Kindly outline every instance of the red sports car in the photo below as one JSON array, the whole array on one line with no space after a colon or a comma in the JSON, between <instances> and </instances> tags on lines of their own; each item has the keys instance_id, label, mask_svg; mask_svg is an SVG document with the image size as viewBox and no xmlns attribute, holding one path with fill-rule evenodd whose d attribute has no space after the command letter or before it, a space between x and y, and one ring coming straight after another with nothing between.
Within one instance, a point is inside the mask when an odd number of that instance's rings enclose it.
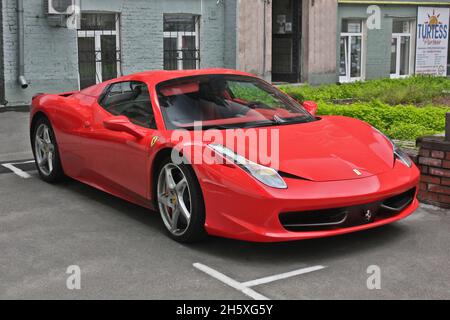
<instances>
[{"instance_id":1,"label":"red sports car","mask_svg":"<svg viewBox=\"0 0 450 320\"><path fill-rule=\"evenodd\" d=\"M135 74L108 81L80 91L58 94L38 94L33 98L30 125L31 142L39 174L43 180L53 183L67 176L147 208L159 211L169 235L177 241L194 242L210 235L260 242L286 241L339 235L385 225L406 217L418 207L417 195L419 172L408 156L378 130L359 120L338 116L316 116L317 106L314 102L299 103L266 82L246 73L230 70L210 69L193 71L158 71Z\"/></svg>"}]
</instances>

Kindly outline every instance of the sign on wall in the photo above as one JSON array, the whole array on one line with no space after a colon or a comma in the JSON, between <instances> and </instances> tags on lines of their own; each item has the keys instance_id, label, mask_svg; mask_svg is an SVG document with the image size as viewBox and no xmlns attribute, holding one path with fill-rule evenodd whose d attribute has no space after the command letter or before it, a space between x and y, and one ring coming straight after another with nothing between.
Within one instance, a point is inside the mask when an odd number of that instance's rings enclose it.
<instances>
[{"instance_id":1,"label":"sign on wall","mask_svg":"<svg viewBox=\"0 0 450 320\"><path fill-rule=\"evenodd\" d=\"M450 9L448 8L430 7L418 7L417 33L416 66L416 74L425 74L439 76L446 76L447 70L447 60L449 40L449 31Z\"/></svg>"}]
</instances>

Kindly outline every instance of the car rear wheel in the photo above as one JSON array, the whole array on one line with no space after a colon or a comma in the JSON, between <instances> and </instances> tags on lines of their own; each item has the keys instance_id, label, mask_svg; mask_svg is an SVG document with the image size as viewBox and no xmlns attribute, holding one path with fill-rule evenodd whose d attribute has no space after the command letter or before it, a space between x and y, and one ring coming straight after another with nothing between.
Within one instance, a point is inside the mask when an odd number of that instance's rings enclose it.
<instances>
[{"instance_id":1,"label":"car rear wheel","mask_svg":"<svg viewBox=\"0 0 450 320\"><path fill-rule=\"evenodd\" d=\"M58 148L52 127L47 118L40 118L34 126L32 143L36 166L40 175L41 179L47 182L52 183L56 182L62 179L64 175L60 161Z\"/></svg>"},{"instance_id":2,"label":"car rear wheel","mask_svg":"<svg viewBox=\"0 0 450 320\"><path fill-rule=\"evenodd\" d=\"M157 206L164 224L170 237L177 241L188 243L197 242L205 238L206 234L204 226L205 224L205 209L201 189L197 179L193 170L190 166L183 164L177 165L166 159L162 164L158 172L157 189Z\"/></svg>"}]
</instances>

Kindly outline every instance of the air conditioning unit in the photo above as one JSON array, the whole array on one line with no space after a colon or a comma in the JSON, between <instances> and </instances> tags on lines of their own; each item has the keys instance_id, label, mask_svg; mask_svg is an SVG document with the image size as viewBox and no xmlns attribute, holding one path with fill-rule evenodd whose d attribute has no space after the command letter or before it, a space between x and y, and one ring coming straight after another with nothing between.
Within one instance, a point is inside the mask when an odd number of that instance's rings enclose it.
<instances>
[{"instance_id":1,"label":"air conditioning unit","mask_svg":"<svg viewBox=\"0 0 450 320\"><path fill-rule=\"evenodd\" d=\"M48 24L53 27L67 27L67 23L70 18L77 14L80 15L80 0L43 0L44 12L47 17Z\"/></svg>"},{"instance_id":2,"label":"air conditioning unit","mask_svg":"<svg viewBox=\"0 0 450 320\"><path fill-rule=\"evenodd\" d=\"M70 15L73 13L73 9L76 4L76 0L45 0L46 3L47 1L47 5L48 11L45 13L52 15Z\"/></svg>"}]
</instances>

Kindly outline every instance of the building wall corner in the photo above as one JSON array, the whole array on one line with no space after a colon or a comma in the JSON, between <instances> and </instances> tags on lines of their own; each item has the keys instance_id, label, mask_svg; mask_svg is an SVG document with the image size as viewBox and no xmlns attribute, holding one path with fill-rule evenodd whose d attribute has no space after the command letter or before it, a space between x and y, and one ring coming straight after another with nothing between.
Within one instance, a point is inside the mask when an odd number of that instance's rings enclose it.
<instances>
[{"instance_id":1,"label":"building wall corner","mask_svg":"<svg viewBox=\"0 0 450 320\"><path fill-rule=\"evenodd\" d=\"M302 82L307 82L312 84L327 83L334 83L338 81L336 60L337 54L336 50L337 42L336 36L337 30L338 4L338 0L303 0L302 11Z\"/></svg>"},{"instance_id":2,"label":"building wall corner","mask_svg":"<svg viewBox=\"0 0 450 320\"><path fill-rule=\"evenodd\" d=\"M272 58L272 8L271 1L265 0L238 0L237 10L238 12L237 44L237 69L251 73L261 77L271 82Z\"/></svg>"}]
</instances>

